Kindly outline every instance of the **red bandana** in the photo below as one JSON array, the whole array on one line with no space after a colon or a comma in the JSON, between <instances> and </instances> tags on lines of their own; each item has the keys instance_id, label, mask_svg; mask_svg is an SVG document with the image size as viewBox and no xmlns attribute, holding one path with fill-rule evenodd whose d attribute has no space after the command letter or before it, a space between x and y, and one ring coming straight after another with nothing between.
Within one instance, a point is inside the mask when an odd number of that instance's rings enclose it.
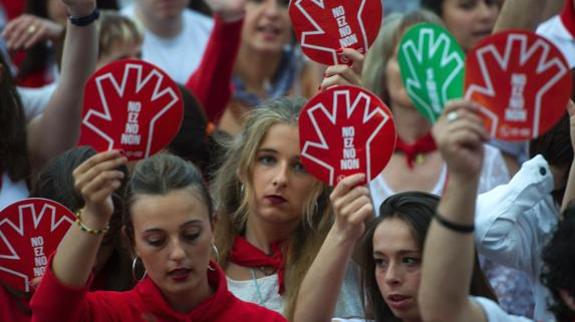
<instances>
[{"instance_id":1,"label":"red bandana","mask_svg":"<svg viewBox=\"0 0 575 322\"><path fill-rule=\"evenodd\" d=\"M434 140L430 132L428 134L416 140L416 142L412 144L408 144L403 141L399 136L397 137L396 150L401 152L405 154L408 166L411 170L418 155L423 155L435 151L437 148Z\"/></svg>"},{"instance_id":2,"label":"red bandana","mask_svg":"<svg viewBox=\"0 0 575 322\"><path fill-rule=\"evenodd\" d=\"M575 38L575 8L573 8L573 4L572 0L565 0L565 3L562 12L560 13L560 17L561 21L572 37Z\"/></svg>"},{"instance_id":3,"label":"red bandana","mask_svg":"<svg viewBox=\"0 0 575 322\"><path fill-rule=\"evenodd\" d=\"M281 242L275 242L271 244L272 255L268 255L248 242L244 237L236 235L229 259L232 262L238 265L246 267L258 267L267 266L275 268L278 274L279 290L279 294L283 293L285 288L284 285L284 278L285 264L282 252L281 251Z\"/></svg>"}]
</instances>

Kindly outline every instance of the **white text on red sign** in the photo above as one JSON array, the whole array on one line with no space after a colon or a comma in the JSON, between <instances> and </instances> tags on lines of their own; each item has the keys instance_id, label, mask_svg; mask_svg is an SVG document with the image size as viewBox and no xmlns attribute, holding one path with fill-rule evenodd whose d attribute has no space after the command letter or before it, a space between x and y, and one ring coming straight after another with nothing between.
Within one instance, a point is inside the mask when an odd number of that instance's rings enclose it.
<instances>
[{"instance_id":1,"label":"white text on red sign","mask_svg":"<svg viewBox=\"0 0 575 322\"><path fill-rule=\"evenodd\" d=\"M126 125L125 130L121 138L121 144L130 145L139 145L141 141L141 136L139 133L139 126L138 122L139 114L141 111L141 102L130 101L128 104L128 119Z\"/></svg>"},{"instance_id":2,"label":"white text on red sign","mask_svg":"<svg viewBox=\"0 0 575 322\"><path fill-rule=\"evenodd\" d=\"M342 127L342 137L344 142L343 147L343 158L340 162L340 170L352 170L359 169L359 159L355 157L357 156L356 150L354 146L354 142L355 130L353 126Z\"/></svg>"},{"instance_id":3,"label":"white text on red sign","mask_svg":"<svg viewBox=\"0 0 575 322\"><path fill-rule=\"evenodd\" d=\"M34 277L38 277L42 276L45 272L46 267L48 263L47 257L44 252L44 240L42 236L32 237L30 240L34 255L34 266L33 271Z\"/></svg>"},{"instance_id":4,"label":"white text on red sign","mask_svg":"<svg viewBox=\"0 0 575 322\"><path fill-rule=\"evenodd\" d=\"M356 34L352 32L351 28L347 22L344 7L340 5L339 7L332 8L332 13L334 18L336 19L340 36L339 42L341 47L349 47L359 42Z\"/></svg>"}]
</instances>

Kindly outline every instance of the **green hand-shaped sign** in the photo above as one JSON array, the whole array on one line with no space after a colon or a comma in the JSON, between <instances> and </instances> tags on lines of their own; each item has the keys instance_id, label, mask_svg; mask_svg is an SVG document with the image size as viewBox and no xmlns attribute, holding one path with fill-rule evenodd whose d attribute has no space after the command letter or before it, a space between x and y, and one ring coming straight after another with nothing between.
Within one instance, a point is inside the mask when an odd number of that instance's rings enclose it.
<instances>
[{"instance_id":1,"label":"green hand-shaped sign","mask_svg":"<svg viewBox=\"0 0 575 322\"><path fill-rule=\"evenodd\" d=\"M465 58L462 50L453 36L440 26L434 24L424 23L415 25L406 32L399 45L398 58L402 79L408 94L417 109L429 120L434 123L440 115L447 100L463 97L463 89Z\"/></svg>"}]
</instances>

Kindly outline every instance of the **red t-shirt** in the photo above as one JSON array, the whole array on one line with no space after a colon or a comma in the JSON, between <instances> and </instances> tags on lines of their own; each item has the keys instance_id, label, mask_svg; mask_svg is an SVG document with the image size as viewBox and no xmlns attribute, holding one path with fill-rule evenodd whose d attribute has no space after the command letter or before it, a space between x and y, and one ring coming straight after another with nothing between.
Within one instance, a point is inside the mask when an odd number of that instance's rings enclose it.
<instances>
[{"instance_id":1,"label":"red t-shirt","mask_svg":"<svg viewBox=\"0 0 575 322\"><path fill-rule=\"evenodd\" d=\"M173 310L165 300L160 291L149 277L138 283L134 289L126 292L98 291L88 293L87 288L77 289L72 289L61 284L49 268L45 274L30 303L33 313L32 321L49 321L68 322L84 321L89 322L120 321L124 322L137 321L194 321L211 322L222 321L247 322L258 321L283 322L287 320L278 313L252 303L243 302L237 298L228 290L225 274L215 263L211 263L211 267L216 267L216 271L208 271L208 279L211 286L215 289L215 293L201 303L189 313L181 313Z\"/></svg>"}]
</instances>

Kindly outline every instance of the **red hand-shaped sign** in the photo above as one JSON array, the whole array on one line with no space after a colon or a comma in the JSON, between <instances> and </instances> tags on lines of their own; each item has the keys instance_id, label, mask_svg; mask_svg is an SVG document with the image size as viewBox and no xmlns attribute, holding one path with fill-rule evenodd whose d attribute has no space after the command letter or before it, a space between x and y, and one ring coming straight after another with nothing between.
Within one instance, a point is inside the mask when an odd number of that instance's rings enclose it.
<instances>
[{"instance_id":1,"label":"red hand-shaped sign","mask_svg":"<svg viewBox=\"0 0 575 322\"><path fill-rule=\"evenodd\" d=\"M395 127L391 112L377 96L361 88L352 86L337 86L324 91L311 98L301 112L299 122L301 158L305 168L316 177L330 185L334 185L346 176L358 173L365 173L367 181L372 180L383 170L390 158L395 148L396 136Z\"/></svg>"},{"instance_id":2,"label":"red hand-shaped sign","mask_svg":"<svg viewBox=\"0 0 575 322\"><path fill-rule=\"evenodd\" d=\"M327 2L323 0L294 0L290 2L289 12L295 33L305 54L313 60L326 65L331 65L349 62L338 52L338 48L353 48L364 54L375 39L379 31L382 17L382 8L380 0L364 0L354 1L336 0Z\"/></svg>"},{"instance_id":3,"label":"red hand-shaped sign","mask_svg":"<svg viewBox=\"0 0 575 322\"><path fill-rule=\"evenodd\" d=\"M167 146L175 136L180 128L183 116L183 105L179 89L169 76L158 68L148 63L138 60L124 60L109 64L97 71L89 80L86 86L84 101L83 118L79 145L90 145L98 151L104 151L112 149L122 149L129 160L136 160L148 157Z\"/></svg>"},{"instance_id":4,"label":"red hand-shaped sign","mask_svg":"<svg viewBox=\"0 0 575 322\"><path fill-rule=\"evenodd\" d=\"M31 291L30 284L31 280L44 274L48 262L48 258L56 249L61 240L75 220L74 214L63 206L51 200L38 198L30 198L16 202L5 208L0 213L0 281L5 284L15 289L27 292Z\"/></svg>"},{"instance_id":5,"label":"red hand-shaped sign","mask_svg":"<svg viewBox=\"0 0 575 322\"><path fill-rule=\"evenodd\" d=\"M492 136L499 139L521 141L540 136L554 126L564 113L571 91L571 77L567 63L561 52L551 43L545 39L532 33L523 31L509 31L486 38L467 55L465 85L467 98L482 104L481 112L486 128Z\"/></svg>"}]
</instances>

